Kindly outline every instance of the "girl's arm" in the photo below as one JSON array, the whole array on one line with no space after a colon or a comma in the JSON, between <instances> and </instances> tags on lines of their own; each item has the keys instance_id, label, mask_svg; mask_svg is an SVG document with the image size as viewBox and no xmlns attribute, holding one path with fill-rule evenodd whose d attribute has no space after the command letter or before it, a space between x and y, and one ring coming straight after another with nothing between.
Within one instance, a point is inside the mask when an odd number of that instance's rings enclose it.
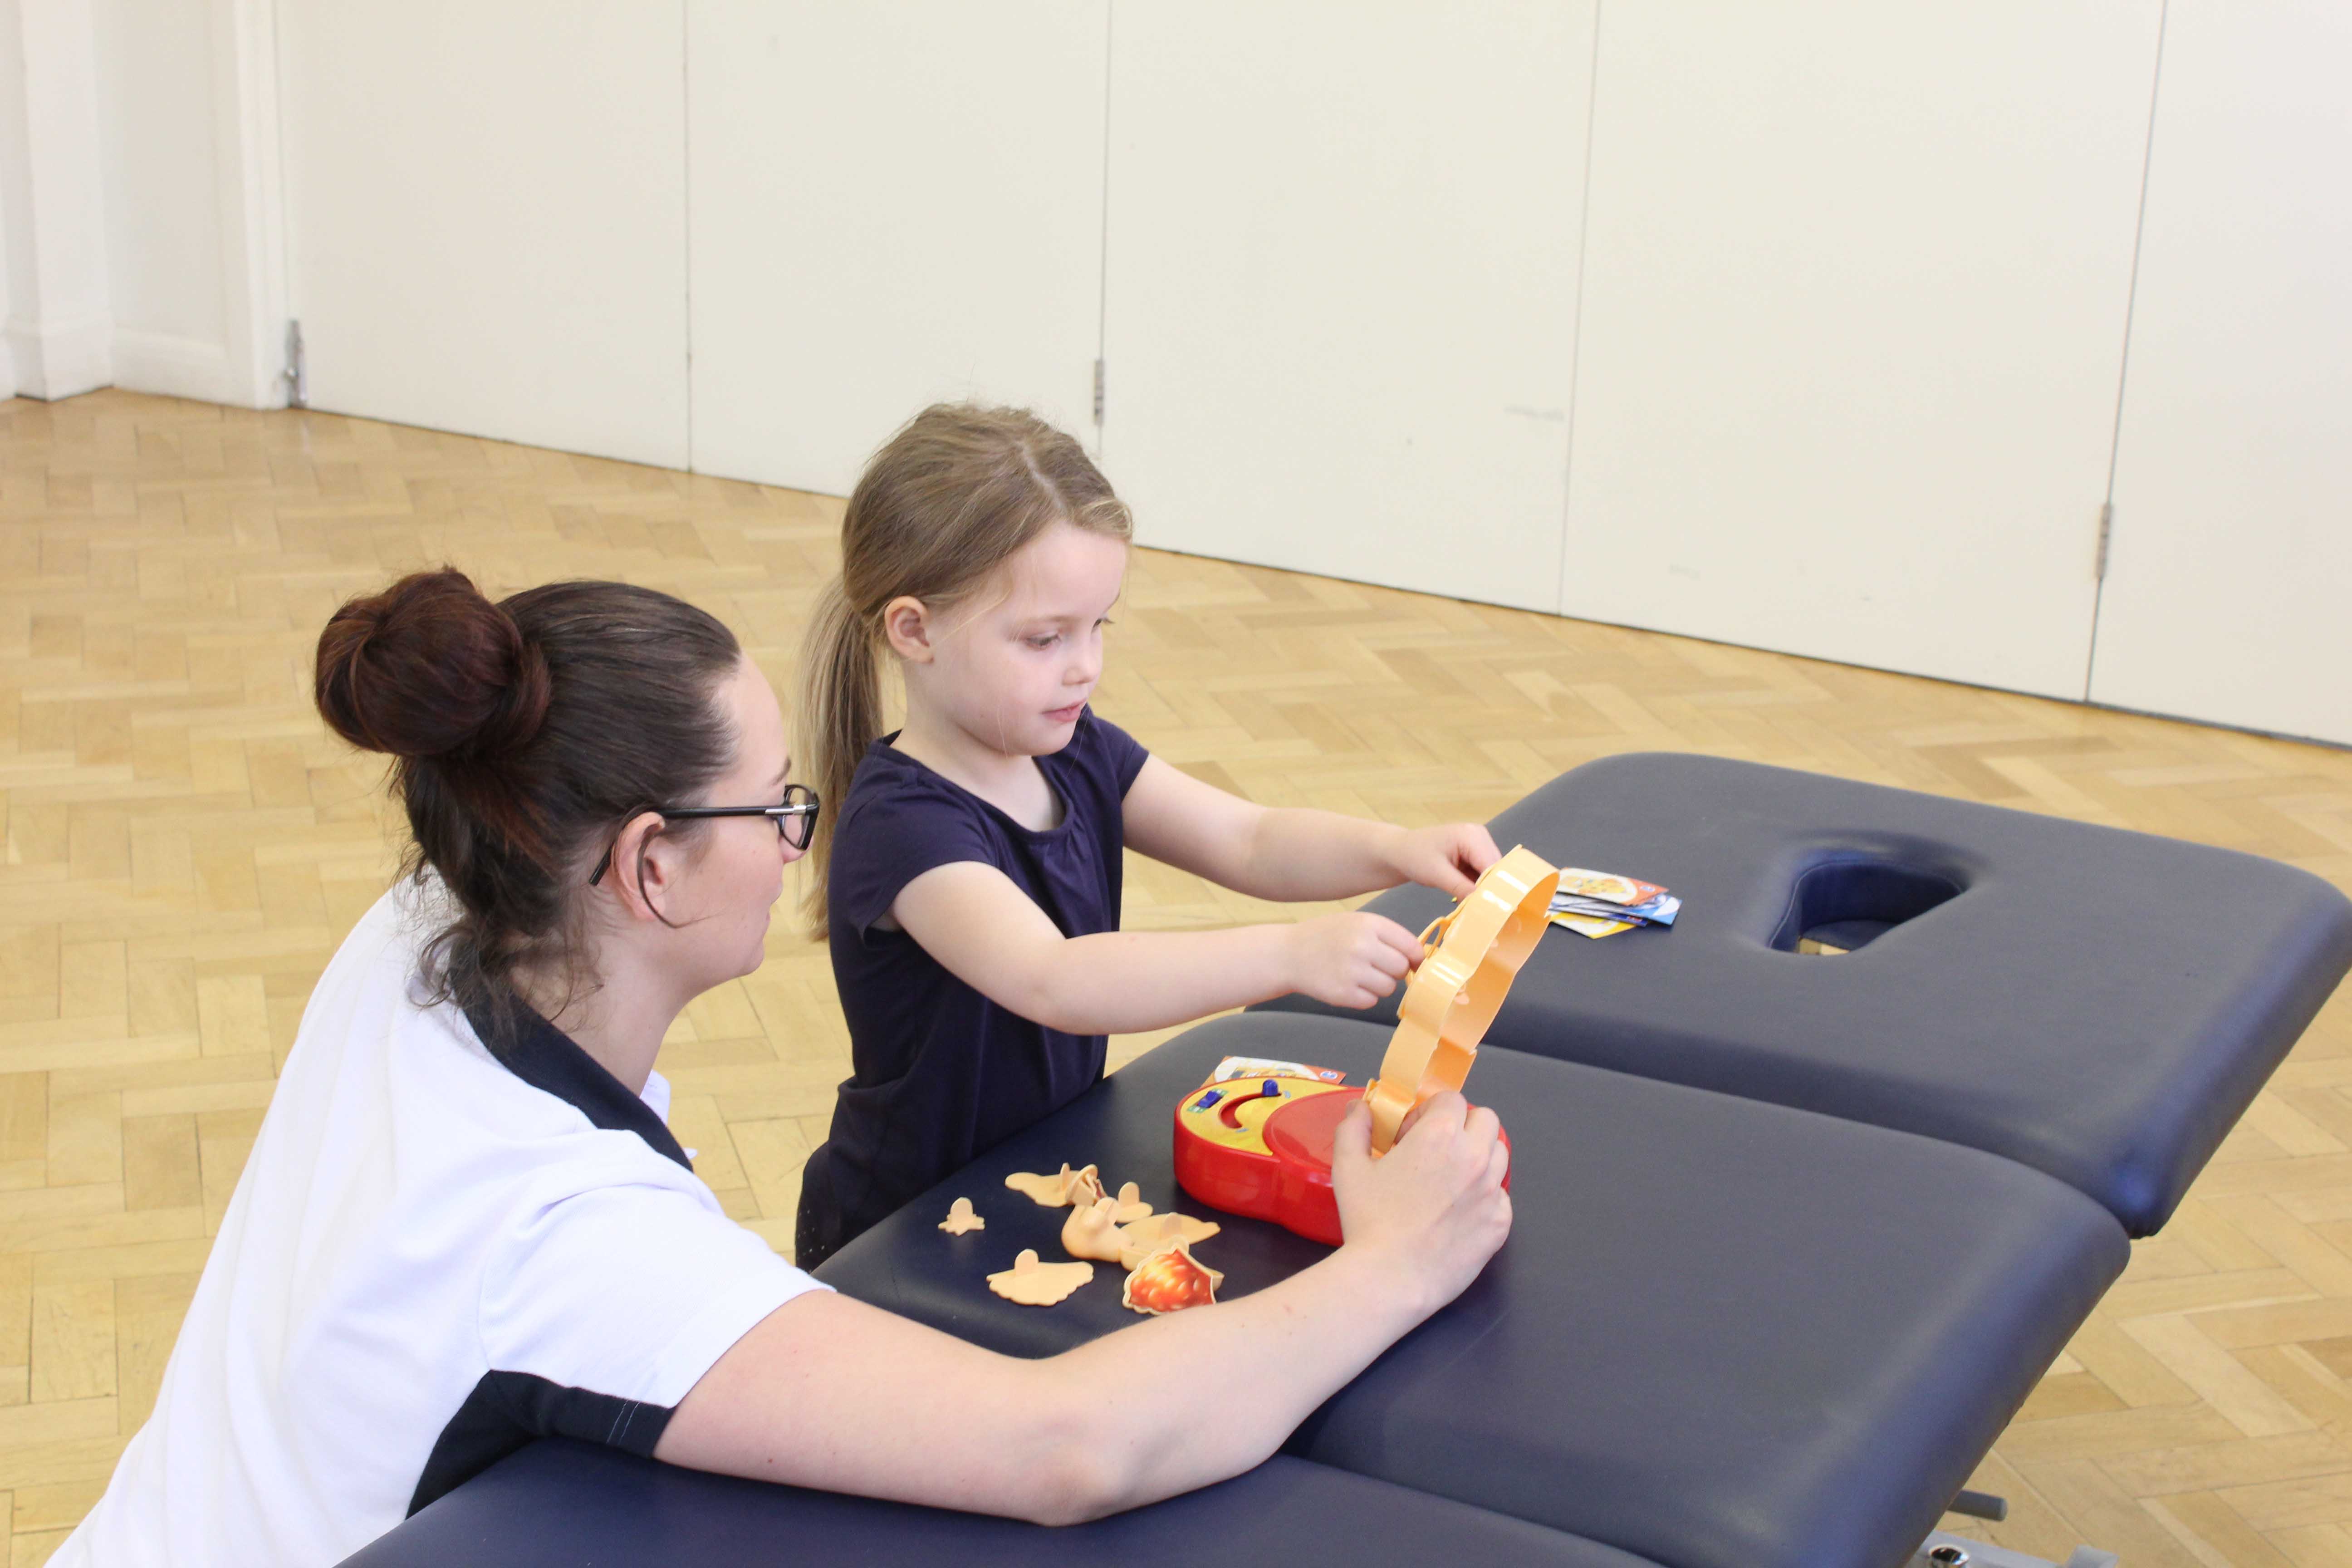
<instances>
[{"instance_id":1,"label":"girl's arm","mask_svg":"<svg viewBox=\"0 0 2352 1568\"><path fill-rule=\"evenodd\" d=\"M1460 898L1500 855L1486 827L1456 823L1413 830L1318 810L1262 807L1192 777L1157 757L1150 757L1125 796L1123 825L1128 845L1145 854L1253 897L1290 901L1344 898L1414 880Z\"/></svg>"},{"instance_id":2,"label":"girl's arm","mask_svg":"<svg viewBox=\"0 0 2352 1568\"><path fill-rule=\"evenodd\" d=\"M1500 1184L1507 1159L1493 1115L1449 1095L1432 1101L1384 1160L1369 1159L1369 1120L1360 1106L1340 1126L1333 1168L1347 1245L1292 1279L1235 1301L1153 1319L1045 1361L1003 1357L841 1297L810 1291L778 1309L718 1361L678 1406L654 1454L670 1463L834 1490L1066 1523L1118 1511L1237 1474L1267 1458L1298 1423L1403 1333L1465 1289L1508 1234L1510 1204ZM1254 1370L1247 1400L1232 1400L1229 1383L1199 1372L1244 1356Z\"/></svg>"},{"instance_id":3,"label":"girl's arm","mask_svg":"<svg viewBox=\"0 0 2352 1568\"><path fill-rule=\"evenodd\" d=\"M1045 1026L1079 1035L1123 1033L1162 1027L1298 990L1335 1006L1365 1007L1389 994L1422 954L1415 935L1386 918L1357 910L1304 921L1184 932L1107 932L1070 938L1001 869L977 862L960 862L929 869L902 889L889 911L901 929L950 972L999 1005Z\"/></svg>"}]
</instances>

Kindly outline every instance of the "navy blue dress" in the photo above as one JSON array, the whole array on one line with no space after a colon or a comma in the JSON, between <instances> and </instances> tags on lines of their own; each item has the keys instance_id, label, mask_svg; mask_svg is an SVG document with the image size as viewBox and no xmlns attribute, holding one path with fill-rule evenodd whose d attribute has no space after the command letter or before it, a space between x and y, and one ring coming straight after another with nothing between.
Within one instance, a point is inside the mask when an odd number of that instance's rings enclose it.
<instances>
[{"instance_id":1,"label":"navy blue dress","mask_svg":"<svg viewBox=\"0 0 2352 1568\"><path fill-rule=\"evenodd\" d=\"M1117 930L1120 905L1123 799L1148 757L1137 742L1086 710L1064 750L1035 760L1063 807L1056 827L1034 831L880 740L860 762L835 830L828 888L830 955L852 1043L853 1076L841 1086L828 1137L804 1166L793 1261L806 1269L989 1148L1066 1104L1102 1078L1107 1038L1054 1031L1005 1009L951 974L906 933L876 926L912 879L939 866L971 860L999 868L1071 937Z\"/></svg>"}]
</instances>

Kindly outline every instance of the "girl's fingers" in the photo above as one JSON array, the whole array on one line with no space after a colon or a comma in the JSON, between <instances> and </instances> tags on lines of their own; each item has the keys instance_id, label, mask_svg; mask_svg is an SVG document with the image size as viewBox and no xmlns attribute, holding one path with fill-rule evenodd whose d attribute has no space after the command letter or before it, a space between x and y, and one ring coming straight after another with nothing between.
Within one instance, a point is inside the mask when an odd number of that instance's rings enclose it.
<instances>
[{"instance_id":1,"label":"girl's fingers","mask_svg":"<svg viewBox=\"0 0 2352 1568\"><path fill-rule=\"evenodd\" d=\"M1423 951L1418 934L1384 917L1373 916L1373 931L1378 937L1382 949L1395 953L1412 963L1417 963Z\"/></svg>"}]
</instances>

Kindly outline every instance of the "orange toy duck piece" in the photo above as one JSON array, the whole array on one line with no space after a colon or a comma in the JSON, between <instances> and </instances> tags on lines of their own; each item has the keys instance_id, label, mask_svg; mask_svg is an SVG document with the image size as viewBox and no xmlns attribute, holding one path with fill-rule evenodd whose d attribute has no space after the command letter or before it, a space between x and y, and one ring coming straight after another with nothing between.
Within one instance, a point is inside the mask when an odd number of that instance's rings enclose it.
<instances>
[{"instance_id":1,"label":"orange toy duck piece","mask_svg":"<svg viewBox=\"0 0 2352 1568\"><path fill-rule=\"evenodd\" d=\"M1362 1091L1372 1117L1371 1149L1377 1156L1392 1146L1405 1115L1436 1094L1462 1088L1484 1035L1502 1005L1517 973L1543 934L1560 871L1521 845L1492 865L1457 907L1422 933L1424 946L1434 932L1439 941L1408 980L1396 1027L1377 1076Z\"/></svg>"}]
</instances>

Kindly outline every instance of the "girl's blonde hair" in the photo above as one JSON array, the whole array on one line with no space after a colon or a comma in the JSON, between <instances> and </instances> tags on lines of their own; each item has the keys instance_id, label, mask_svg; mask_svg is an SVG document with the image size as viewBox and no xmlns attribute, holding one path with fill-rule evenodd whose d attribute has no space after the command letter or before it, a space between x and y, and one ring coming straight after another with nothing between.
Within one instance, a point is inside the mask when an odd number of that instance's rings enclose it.
<instances>
[{"instance_id":1,"label":"girl's blonde hair","mask_svg":"<svg viewBox=\"0 0 2352 1568\"><path fill-rule=\"evenodd\" d=\"M808 632L801 663L801 751L826 808L807 859L814 873L802 911L817 937L824 935L831 836L859 761L884 729L879 655L884 607L908 595L937 610L971 593L1013 553L1057 521L1124 541L1131 537L1132 516L1076 440L1023 409L940 404L926 408L898 431L872 458L849 499L842 530L843 571L823 595Z\"/></svg>"}]
</instances>

